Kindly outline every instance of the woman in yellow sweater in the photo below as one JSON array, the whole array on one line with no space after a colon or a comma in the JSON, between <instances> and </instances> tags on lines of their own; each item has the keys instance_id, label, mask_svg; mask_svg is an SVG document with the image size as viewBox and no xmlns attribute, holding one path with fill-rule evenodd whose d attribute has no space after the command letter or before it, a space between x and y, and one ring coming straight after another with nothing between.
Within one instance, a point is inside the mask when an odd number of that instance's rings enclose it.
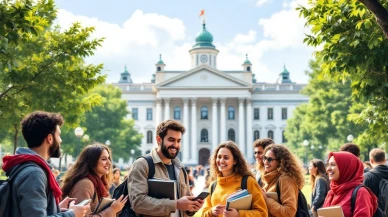
<instances>
[{"instance_id":1,"label":"woman in yellow sweater","mask_svg":"<svg viewBox=\"0 0 388 217\"><path fill-rule=\"evenodd\" d=\"M266 204L263 197L262 192L258 184L248 168L244 158L237 145L230 141L220 144L216 149L209 160L210 162L210 179L214 181L217 180L217 184L211 196L207 197L204 204L202 216L207 217L223 216L228 217L267 217L268 215ZM250 194L252 194L252 202L250 210L238 210L230 208L229 210L225 210L226 200L227 196L242 188L241 186L242 177L248 175L247 184L247 189ZM209 187L209 192L211 192L212 183Z\"/></svg>"},{"instance_id":2,"label":"woman in yellow sweater","mask_svg":"<svg viewBox=\"0 0 388 217\"><path fill-rule=\"evenodd\" d=\"M276 192L277 181L279 182L280 198L281 203L271 198L267 197L265 193L264 196L268 209L270 217L294 217L296 214L298 202L298 197L299 189L303 189L304 181L303 171L302 167L295 156L283 145L274 145L274 144L265 148L263 157L264 167L264 174L261 176L263 184L263 192Z\"/></svg>"}]
</instances>

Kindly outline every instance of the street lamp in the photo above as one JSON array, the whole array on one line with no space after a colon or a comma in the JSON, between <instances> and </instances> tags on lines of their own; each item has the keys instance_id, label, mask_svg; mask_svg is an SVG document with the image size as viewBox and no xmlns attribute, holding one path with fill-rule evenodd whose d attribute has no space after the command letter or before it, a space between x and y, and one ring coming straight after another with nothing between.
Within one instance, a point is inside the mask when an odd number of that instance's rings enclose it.
<instances>
[{"instance_id":1,"label":"street lamp","mask_svg":"<svg viewBox=\"0 0 388 217\"><path fill-rule=\"evenodd\" d=\"M78 136L79 141L78 145L76 151L77 149L76 154L76 158L79 154L79 148L81 145L81 137L83 136L84 132L84 131L81 127L77 127L74 132L76 136L77 138Z\"/></svg>"},{"instance_id":2,"label":"street lamp","mask_svg":"<svg viewBox=\"0 0 388 217\"><path fill-rule=\"evenodd\" d=\"M90 138L89 135L85 134L82 138L84 142L88 142Z\"/></svg>"},{"instance_id":3,"label":"street lamp","mask_svg":"<svg viewBox=\"0 0 388 217\"><path fill-rule=\"evenodd\" d=\"M305 153L305 161L306 167L308 163L307 154L307 146L309 145L309 141L308 140L304 140L303 142L303 146L304 145L306 150Z\"/></svg>"},{"instance_id":4,"label":"street lamp","mask_svg":"<svg viewBox=\"0 0 388 217\"><path fill-rule=\"evenodd\" d=\"M347 138L348 142L352 142L354 138L355 137L351 134L347 136Z\"/></svg>"},{"instance_id":5,"label":"street lamp","mask_svg":"<svg viewBox=\"0 0 388 217\"><path fill-rule=\"evenodd\" d=\"M135 153L135 150L133 149L132 148L130 152L131 154L130 164L134 163L133 162L133 157Z\"/></svg>"},{"instance_id":6,"label":"street lamp","mask_svg":"<svg viewBox=\"0 0 388 217\"><path fill-rule=\"evenodd\" d=\"M112 145L111 144L110 140L108 140L104 143L108 146Z\"/></svg>"}]
</instances>

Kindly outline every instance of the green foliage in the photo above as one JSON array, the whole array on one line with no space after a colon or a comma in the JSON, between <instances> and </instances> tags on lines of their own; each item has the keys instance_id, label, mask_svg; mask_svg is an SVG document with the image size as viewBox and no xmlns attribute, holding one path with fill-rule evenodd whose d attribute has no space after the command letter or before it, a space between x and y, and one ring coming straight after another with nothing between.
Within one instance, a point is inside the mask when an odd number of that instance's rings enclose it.
<instances>
[{"instance_id":1,"label":"green foliage","mask_svg":"<svg viewBox=\"0 0 388 217\"><path fill-rule=\"evenodd\" d=\"M358 0L318 0L314 1L309 1L308 7L299 7L300 15L307 19L306 25L311 27L312 34L306 36L304 42L311 46L323 46L322 50L316 53L317 57L323 60L318 78L331 78L336 81L350 84L352 93L352 97L355 102L363 102L364 107L360 115L353 116L352 119L358 123L369 127L369 132L365 132L370 136L379 135L381 140L388 138L388 136L385 132L388 125L388 58L388 42L380 28L373 14ZM387 9L388 1L380 1L375 4L380 4Z\"/></svg>"}]
</instances>

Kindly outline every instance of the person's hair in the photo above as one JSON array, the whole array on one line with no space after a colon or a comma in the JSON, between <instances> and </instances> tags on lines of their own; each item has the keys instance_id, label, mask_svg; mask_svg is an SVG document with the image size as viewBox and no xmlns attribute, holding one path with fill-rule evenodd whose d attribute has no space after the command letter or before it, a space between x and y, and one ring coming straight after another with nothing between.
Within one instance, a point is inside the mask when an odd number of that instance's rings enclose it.
<instances>
[{"instance_id":1,"label":"person's hair","mask_svg":"<svg viewBox=\"0 0 388 217\"><path fill-rule=\"evenodd\" d=\"M323 161L319 159L314 159L309 162L313 165L313 167L317 168L317 175L315 176L312 174L310 174L310 180L312 192L314 192L315 184L316 180L320 177L324 177L326 180L326 170L325 165Z\"/></svg>"},{"instance_id":2,"label":"person's hair","mask_svg":"<svg viewBox=\"0 0 388 217\"><path fill-rule=\"evenodd\" d=\"M263 153L267 153L268 151L272 151L274 154L278 162L278 166L277 170L279 171L281 175L286 175L290 177L291 179L295 181L299 189L302 189L304 185L304 171L302 166L297 157L294 155L283 145L272 144L272 145L267 146Z\"/></svg>"},{"instance_id":3,"label":"person's hair","mask_svg":"<svg viewBox=\"0 0 388 217\"><path fill-rule=\"evenodd\" d=\"M378 148L375 148L371 150L369 154L371 160L372 158L374 162L379 163L384 161L385 159L385 153L382 149Z\"/></svg>"},{"instance_id":4,"label":"person's hair","mask_svg":"<svg viewBox=\"0 0 388 217\"><path fill-rule=\"evenodd\" d=\"M178 122L174 120L167 120L162 122L157 126L156 135L157 135L163 140L165 136L166 135L168 130L178 131L184 134L186 130L183 125L182 125Z\"/></svg>"},{"instance_id":5,"label":"person's hair","mask_svg":"<svg viewBox=\"0 0 388 217\"><path fill-rule=\"evenodd\" d=\"M275 143L271 138L264 138L262 139L258 139L253 142L253 146L254 148L262 146L261 147L264 149L268 146L272 144L276 144Z\"/></svg>"},{"instance_id":6,"label":"person's hair","mask_svg":"<svg viewBox=\"0 0 388 217\"><path fill-rule=\"evenodd\" d=\"M218 153L221 148L225 148L229 149L233 156L233 158L236 163L233 167L233 173L242 176L249 175L253 177L253 175L248 168L247 164L243 155L237 145L231 141L227 141L218 145L216 149L213 153L211 157L209 158L210 170L210 177L208 183L211 183L212 181L217 179L217 176L221 174L221 173L218 169L216 162Z\"/></svg>"},{"instance_id":7,"label":"person's hair","mask_svg":"<svg viewBox=\"0 0 388 217\"><path fill-rule=\"evenodd\" d=\"M107 151L109 155L109 160L111 160L111 152L109 148L105 145L98 143L94 143L94 144L86 146L82 151L72 167L64 175L62 187L63 197L65 197L69 195L72 189L78 181L82 179L88 175L88 174L92 174L96 175L95 170L97 166L98 162L103 150ZM111 167L108 175L103 175L101 179L106 183L110 183L112 176L112 169ZM110 186L105 186L108 190Z\"/></svg>"},{"instance_id":8,"label":"person's hair","mask_svg":"<svg viewBox=\"0 0 388 217\"><path fill-rule=\"evenodd\" d=\"M35 148L41 146L45 138L50 134L54 136L57 126L62 126L64 122L63 117L58 113L53 113L41 111L36 111L31 113L22 119L21 123L22 133L24 138L27 143L29 148Z\"/></svg>"},{"instance_id":9,"label":"person's hair","mask_svg":"<svg viewBox=\"0 0 388 217\"><path fill-rule=\"evenodd\" d=\"M120 172L120 169L116 167L115 169L114 167L112 174L115 174L116 172Z\"/></svg>"},{"instance_id":10,"label":"person's hair","mask_svg":"<svg viewBox=\"0 0 388 217\"><path fill-rule=\"evenodd\" d=\"M358 145L351 143L345 143L342 147L341 145L340 151L344 151L352 153L354 155L359 158L360 156L360 147L359 149Z\"/></svg>"}]
</instances>

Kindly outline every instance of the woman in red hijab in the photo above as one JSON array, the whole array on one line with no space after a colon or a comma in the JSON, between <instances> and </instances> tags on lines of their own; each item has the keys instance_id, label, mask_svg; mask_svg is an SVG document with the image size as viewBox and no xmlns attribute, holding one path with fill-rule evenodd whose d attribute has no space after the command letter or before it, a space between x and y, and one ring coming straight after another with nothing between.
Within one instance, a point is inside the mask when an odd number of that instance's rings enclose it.
<instances>
[{"instance_id":1,"label":"woman in red hijab","mask_svg":"<svg viewBox=\"0 0 388 217\"><path fill-rule=\"evenodd\" d=\"M351 211L351 196L354 189L363 182L363 170L364 172L363 163L355 156L348 152L331 152L329 155L329 164L327 168L327 172L329 177L331 189L326 197L323 207L333 206L337 205L341 206L345 217L372 217L377 208L377 199L373 193L366 187L361 187L358 191L354 208L354 212Z\"/></svg>"}]
</instances>

